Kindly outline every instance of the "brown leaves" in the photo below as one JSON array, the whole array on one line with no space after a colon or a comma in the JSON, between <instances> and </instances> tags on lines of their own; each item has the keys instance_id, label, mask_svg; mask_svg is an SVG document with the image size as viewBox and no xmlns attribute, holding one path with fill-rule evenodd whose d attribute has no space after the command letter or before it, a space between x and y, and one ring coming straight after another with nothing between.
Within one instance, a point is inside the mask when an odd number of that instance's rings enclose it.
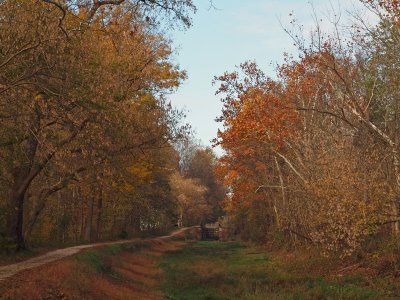
<instances>
[{"instance_id":1,"label":"brown leaves","mask_svg":"<svg viewBox=\"0 0 400 300\"><path fill-rule=\"evenodd\" d=\"M349 255L361 247L367 236L375 234L393 209L393 202L396 197L396 166L386 158L392 157L386 146L394 145L384 128L372 117L391 110L382 99L374 98L376 89L369 98L370 86L365 81L375 70L368 70L362 54L355 56L352 48L339 51L336 47L339 41L329 40L314 51L305 51L298 60L287 57L285 63L278 68L278 80L267 79L252 63L242 65L244 77L239 72L229 73L217 78L222 82L218 94L223 95L223 113L220 119L224 125L224 131L218 133L216 144L223 147L227 153L219 161L218 173L230 192L225 202L226 210L234 215L245 224L237 224L243 228L249 228L256 218L264 218L265 235L276 229L293 233L318 246L325 253L339 252L341 256ZM372 108L374 101L382 111L378 112ZM391 85L385 85L380 91L391 89ZM265 211L253 211L261 206L265 207ZM372 89L380 79L376 77ZM390 97L398 98L395 91ZM251 228L254 232L260 228ZM387 169L381 167L383 162Z\"/></svg>"}]
</instances>

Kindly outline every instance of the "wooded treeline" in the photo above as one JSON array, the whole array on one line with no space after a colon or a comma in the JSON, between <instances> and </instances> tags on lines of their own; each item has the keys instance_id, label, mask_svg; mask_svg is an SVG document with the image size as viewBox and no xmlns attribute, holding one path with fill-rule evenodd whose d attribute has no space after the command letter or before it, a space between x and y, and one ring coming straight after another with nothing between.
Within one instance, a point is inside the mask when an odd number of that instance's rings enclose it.
<instances>
[{"instance_id":1,"label":"wooded treeline","mask_svg":"<svg viewBox=\"0 0 400 300\"><path fill-rule=\"evenodd\" d=\"M28 245L56 243L70 243L128 237L146 232L164 232L178 222L183 225L195 224L201 218L215 219L220 212L213 190L221 190L213 174L214 156L210 150L192 146L184 169L181 162L183 155L176 149L185 149L190 137L190 127L183 123L184 114L174 109L166 100L166 95L174 91L185 78L185 72L171 61L172 48L169 41L162 33L167 27L190 27L190 14L196 9L190 0L154 1L134 0L130 1L30 0L0 0L0 248L6 251L22 250ZM201 162L193 160L194 155L202 158Z\"/></svg>"},{"instance_id":2,"label":"wooded treeline","mask_svg":"<svg viewBox=\"0 0 400 300\"><path fill-rule=\"evenodd\" d=\"M215 78L224 106L223 113L220 119L224 126L215 143L222 146L226 153L220 160L218 171L229 191L224 207L234 216L237 231L244 237L256 240L276 240L307 244L317 247L325 253L339 253L342 257L370 247L375 251L379 247L392 243L398 247L400 237L399 216L400 194L400 72L400 7L398 1L385 1L371 0L362 2L378 21L376 26L368 25L362 17L356 17L353 26L342 26L338 20L333 20L333 34L324 34L317 23L310 42L306 42L296 24L288 32L300 50L298 58L286 55L285 63L277 67L276 79L268 78L254 62L243 63L238 70Z\"/></svg>"}]
</instances>

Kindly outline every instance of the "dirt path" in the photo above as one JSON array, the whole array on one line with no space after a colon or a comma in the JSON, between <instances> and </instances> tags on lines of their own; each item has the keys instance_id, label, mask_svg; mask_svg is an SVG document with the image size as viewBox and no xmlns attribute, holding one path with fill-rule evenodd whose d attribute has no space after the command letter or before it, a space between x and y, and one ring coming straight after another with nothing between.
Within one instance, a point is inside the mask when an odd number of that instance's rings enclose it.
<instances>
[{"instance_id":1,"label":"dirt path","mask_svg":"<svg viewBox=\"0 0 400 300\"><path fill-rule=\"evenodd\" d=\"M127 240L111 242L90 244L84 245L75 246L62 249L55 250L31 259L17 263L12 264L0 267L0 281L10 277L24 270L29 270L52 262L72 255L77 253L84 249L113 244L129 243L140 239L136 238L136 239ZM175 231L169 235L150 239L148 240L160 240L167 239L180 234L187 230L189 228L182 228Z\"/></svg>"}]
</instances>

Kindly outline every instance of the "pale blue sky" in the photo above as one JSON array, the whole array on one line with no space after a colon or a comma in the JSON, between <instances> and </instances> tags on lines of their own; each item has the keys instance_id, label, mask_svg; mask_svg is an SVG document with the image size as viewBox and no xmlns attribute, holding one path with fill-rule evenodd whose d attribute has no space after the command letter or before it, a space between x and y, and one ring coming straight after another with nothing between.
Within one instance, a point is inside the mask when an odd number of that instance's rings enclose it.
<instances>
[{"instance_id":1,"label":"pale blue sky","mask_svg":"<svg viewBox=\"0 0 400 300\"><path fill-rule=\"evenodd\" d=\"M218 98L214 95L216 89L211 83L213 76L222 74L226 71L233 71L236 66L247 60L255 60L268 74L273 75L273 64L282 62L284 52L295 53L295 49L291 40L281 27L279 20L287 27L292 17L288 16L292 11L297 20L307 28L311 28L313 23L311 6L309 0L214 0L214 4L219 10L209 9L209 0L194 0L199 10L193 18L193 27L184 32L174 32L171 37L178 52L175 60L183 69L187 70L189 78L180 88L178 92L170 97L172 104L179 108L187 108L187 120L194 128L197 136L204 145L210 145L210 140L216 137L217 129L222 126L214 121L221 111L221 104ZM318 14L325 18L332 14L332 4L336 9L340 6L342 10L353 10L360 7L357 0L314 0L313 4ZM343 14L344 19L350 19Z\"/></svg>"}]
</instances>

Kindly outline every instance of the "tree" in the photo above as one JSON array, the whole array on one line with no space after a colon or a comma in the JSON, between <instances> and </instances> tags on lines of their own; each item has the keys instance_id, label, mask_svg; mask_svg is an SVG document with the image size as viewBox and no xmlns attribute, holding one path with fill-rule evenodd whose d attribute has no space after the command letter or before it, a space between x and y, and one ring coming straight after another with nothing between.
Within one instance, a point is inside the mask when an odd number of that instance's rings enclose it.
<instances>
[{"instance_id":1,"label":"tree","mask_svg":"<svg viewBox=\"0 0 400 300\"><path fill-rule=\"evenodd\" d=\"M211 208L205 199L205 195L207 191L207 188L200 184L197 180L184 178L179 175L179 172L171 175L170 182L172 191L176 199L177 199L179 216L178 214L178 226L191 226L200 223L204 216L210 213Z\"/></svg>"},{"instance_id":2,"label":"tree","mask_svg":"<svg viewBox=\"0 0 400 300\"><path fill-rule=\"evenodd\" d=\"M163 94L174 90L186 75L169 62L170 47L160 34L147 33L147 23L136 16L137 10L132 10L130 6L119 6L109 10L97 10L86 24L81 24L81 16L88 13L84 6L74 9L77 1L63 2L65 13L60 21L60 1L22 1L5 1L1 2L0 32L0 152L5 161L0 165L6 182L7 208L7 238L16 245L17 250L25 248L24 231L28 235L49 198L75 181L87 180L93 182L96 195L100 195L99 174L109 172L113 164L124 156L161 147L185 132L186 128L178 125L177 120L182 116L163 101ZM28 219L25 209L30 206L33 212ZM46 2L56 8L51 10ZM105 2L93 1L97 5ZM89 200L95 195L88 195Z\"/></svg>"},{"instance_id":3,"label":"tree","mask_svg":"<svg viewBox=\"0 0 400 300\"><path fill-rule=\"evenodd\" d=\"M222 202L225 196L225 190L221 182L217 178L215 173L217 158L210 147L205 149L199 148L195 152L190 161L186 172L185 173L186 177L196 180L207 189L205 196L206 201L211 210L210 214L204 216L204 221L209 222L216 222L223 213L221 207Z\"/></svg>"},{"instance_id":4,"label":"tree","mask_svg":"<svg viewBox=\"0 0 400 300\"><path fill-rule=\"evenodd\" d=\"M241 65L242 75L237 72L227 73L215 79L221 82L218 93L223 95L224 110L220 119L224 125L224 132L219 132L216 143L224 148L226 155L219 160L219 173L230 193L225 201L225 207L230 213L247 218L244 222L260 225L249 218L259 218L256 210L263 211L265 235L276 230L283 231L293 240L301 239L319 246L325 251L338 251L345 256L358 249L365 239L378 231L379 226L397 221L397 173L396 162L397 144L387 144L395 140L396 132L389 122L384 122L394 111L390 104L393 94L387 89L387 99L383 98L381 79L386 77L381 73L374 81L375 72L384 68L371 69L370 56L353 48L342 48L343 43L332 38L308 48L303 48L299 59L287 58L286 63L278 67L278 80L268 79L253 62Z\"/></svg>"}]
</instances>

